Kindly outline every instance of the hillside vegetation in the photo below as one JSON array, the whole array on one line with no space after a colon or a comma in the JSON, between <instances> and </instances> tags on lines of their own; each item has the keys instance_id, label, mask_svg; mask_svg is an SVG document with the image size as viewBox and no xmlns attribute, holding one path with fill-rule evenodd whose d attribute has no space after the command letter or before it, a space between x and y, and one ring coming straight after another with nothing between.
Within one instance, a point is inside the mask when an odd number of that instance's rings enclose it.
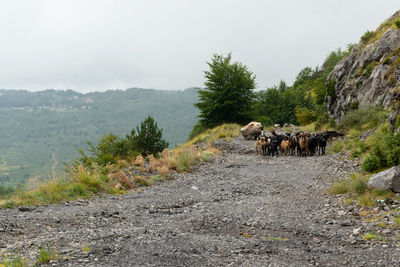
<instances>
[{"instance_id":1,"label":"hillside vegetation","mask_svg":"<svg viewBox=\"0 0 400 267\"><path fill-rule=\"evenodd\" d=\"M19 185L29 180L44 179L51 176L53 165L59 170L63 168L62 162L70 163L79 156L78 149L88 149L86 141L97 142L103 135L107 135L111 132L118 136L123 136L128 133L149 115L153 117L164 130L163 135L172 147L185 141L196 120L198 113L193 104L197 99L196 89L188 89L184 91L168 91L144 89L129 89L125 91L120 90L82 94L70 90L66 91L47 90L33 93L28 91L0 90L0 188Z\"/></svg>"},{"instance_id":2,"label":"hillside vegetation","mask_svg":"<svg viewBox=\"0 0 400 267\"><path fill-rule=\"evenodd\" d=\"M126 191L135 189L141 191L140 186L147 186L167 180L173 179L173 173L187 172L191 172L195 164L199 162L210 162L213 155L220 153L218 149L214 148L211 143L220 138L227 140L240 134L240 125L231 124L229 125L222 125L213 129L193 140L185 144L181 144L173 149L165 149L160 153L143 157L142 155L132 156L128 154L124 157L118 154L110 155L110 161L115 163L103 164L99 161L105 154L94 154L91 159L91 163L88 165L86 160L81 158L77 160L72 164L68 166L66 173L62 175L55 174L50 180L39 183L34 189L19 189L13 193L0 199L0 206L5 207L11 207L31 205L38 205L54 203L81 198L86 198L105 193L114 194L124 194ZM111 147L113 143L106 144L101 141L95 145L103 144L103 146Z\"/></svg>"}]
</instances>

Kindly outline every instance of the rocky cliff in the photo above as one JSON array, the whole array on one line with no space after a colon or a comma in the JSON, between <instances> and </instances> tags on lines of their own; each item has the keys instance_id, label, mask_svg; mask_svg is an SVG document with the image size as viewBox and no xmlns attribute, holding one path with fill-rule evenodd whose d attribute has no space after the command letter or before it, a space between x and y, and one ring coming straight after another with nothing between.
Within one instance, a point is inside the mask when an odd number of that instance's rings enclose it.
<instances>
[{"instance_id":1,"label":"rocky cliff","mask_svg":"<svg viewBox=\"0 0 400 267\"><path fill-rule=\"evenodd\" d=\"M350 55L342 59L335 67L328 77L326 84L327 93L325 101L325 108L331 116L337 121L341 119L347 111L358 107L381 106L392 111L391 120L393 126L400 108L400 16L400 10L385 21L373 32L368 31L361 37L361 41L354 46Z\"/></svg>"}]
</instances>

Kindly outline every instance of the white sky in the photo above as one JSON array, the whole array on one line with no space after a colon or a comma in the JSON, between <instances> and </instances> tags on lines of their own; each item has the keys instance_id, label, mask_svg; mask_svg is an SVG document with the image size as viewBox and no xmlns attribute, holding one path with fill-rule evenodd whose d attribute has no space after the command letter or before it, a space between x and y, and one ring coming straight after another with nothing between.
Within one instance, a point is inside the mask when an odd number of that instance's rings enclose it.
<instances>
[{"instance_id":1,"label":"white sky","mask_svg":"<svg viewBox=\"0 0 400 267\"><path fill-rule=\"evenodd\" d=\"M282 79L291 85L299 71L307 66L321 65L330 51L357 41L366 30L374 30L387 18L400 9L400 0L287 0L283 1L261 0L74 0L0 0L0 88L36 90L50 89L72 89L80 92L101 91L134 87L162 89L183 89L196 86L203 87L204 79L203 71L208 69L206 62L211 59L213 53L224 54L231 52L234 60L241 62L257 75L258 88L264 89L278 83Z\"/></svg>"}]
</instances>

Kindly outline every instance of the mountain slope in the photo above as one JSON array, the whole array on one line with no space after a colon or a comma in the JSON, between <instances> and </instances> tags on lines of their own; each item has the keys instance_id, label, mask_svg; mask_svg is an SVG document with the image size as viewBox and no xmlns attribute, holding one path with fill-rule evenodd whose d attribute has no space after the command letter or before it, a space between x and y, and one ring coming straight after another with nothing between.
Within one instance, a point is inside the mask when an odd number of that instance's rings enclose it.
<instances>
[{"instance_id":1,"label":"mountain slope","mask_svg":"<svg viewBox=\"0 0 400 267\"><path fill-rule=\"evenodd\" d=\"M80 94L71 90L63 91L48 90L33 93L28 91L0 90L0 186L13 185L23 182L34 176L46 177L50 173L52 165L57 161L57 167L62 167L61 161L69 162L78 156L77 148L85 148L85 141L95 142L103 135L112 132L116 134L127 134L150 114L158 123L159 127L164 129L163 136L173 146L186 140L190 131L196 120L198 112L193 103L197 101L197 93L195 89L187 89L183 91L168 91L132 88L125 91L118 90L99 93Z\"/></svg>"},{"instance_id":2,"label":"mountain slope","mask_svg":"<svg viewBox=\"0 0 400 267\"><path fill-rule=\"evenodd\" d=\"M348 110L353 109L358 107L381 106L385 109L392 109L394 112L392 117L396 115L399 108L400 90L400 10L379 26L376 31L372 32L368 31L361 37L361 41L355 46L350 54L339 62L329 76L326 83L326 87L328 93L325 100L325 108L336 121L340 120Z\"/></svg>"}]
</instances>

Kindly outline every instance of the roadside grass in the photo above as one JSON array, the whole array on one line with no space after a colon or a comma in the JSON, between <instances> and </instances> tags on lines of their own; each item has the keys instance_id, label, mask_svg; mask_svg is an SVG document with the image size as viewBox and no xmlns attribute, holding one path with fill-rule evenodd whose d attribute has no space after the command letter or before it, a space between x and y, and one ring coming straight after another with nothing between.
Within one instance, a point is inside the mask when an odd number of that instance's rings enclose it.
<instances>
[{"instance_id":1,"label":"roadside grass","mask_svg":"<svg viewBox=\"0 0 400 267\"><path fill-rule=\"evenodd\" d=\"M29 267L28 260L23 258L18 254L11 254L4 250L1 250L0 253L0 267Z\"/></svg>"},{"instance_id":2,"label":"roadside grass","mask_svg":"<svg viewBox=\"0 0 400 267\"><path fill-rule=\"evenodd\" d=\"M328 188L328 193L335 195L346 195L345 203L351 203L355 202L361 206L373 206L377 204L376 199L399 199L392 191L388 191L379 189L370 189L367 184L368 180L371 175L364 173L354 173L347 179L340 179L334 182L332 186Z\"/></svg>"},{"instance_id":3,"label":"roadside grass","mask_svg":"<svg viewBox=\"0 0 400 267\"><path fill-rule=\"evenodd\" d=\"M34 206L88 198L102 194L123 194L137 187L145 186L149 186L163 181L172 179L174 173L181 172L189 172L193 170L194 165L200 162L211 162L213 157L222 151L212 146L212 142L219 138L228 140L240 134L240 126L236 124L228 124L222 125L210 130L197 140L193 140L185 144L182 144L173 149L166 149L160 153L158 158L151 155L145 158L140 156L133 159L117 160L115 164L110 164L104 167L95 165L91 168L86 168L82 165L74 164L67 167L65 175L61 177L54 175L52 179L39 183L33 188L18 188L14 193L0 198L0 208L11 208L21 206ZM195 145L201 141L201 146ZM138 189L137 192L142 191Z\"/></svg>"},{"instance_id":4,"label":"roadside grass","mask_svg":"<svg viewBox=\"0 0 400 267\"><path fill-rule=\"evenodd\" d=\"M54 248L42 248L38 251L40 252L36 255L37 263L42 264L44 264L50 262L51 260L55 260L59 258L60 258L60 256L56 251Z\"/></svg>"},{"instance_id":5,"label":"roadside grass","mask_svg":"<svg viewBox=\"0 0 400 267\"><path fill-rule=\"evenodd\" d=\"M195 137L190 140L187 144L192 145L196 144L201 143L209 144L216 141L217 139L221 138L224 140L230 141L233 138L240 135L240 132L241 126L237 124L224 124L211 129L209 129Z\"/></svg>"},{"instance_id":6,"label":"roadside grass","mask_svg":"<svg viewBox=\"0 0 400 267\"><path fill-rule=\"evenodd\" d=\"M346 139L338 139L333 141L328 148L328 153L333 153L344 152L351 159L359 158L362 162L362 170L371 173L377 172L393 166L400 165L400 133L393 134L391 131L389 122L382 122L379 126L375 128L371 135L364 140L360 140L360 131L355 129L349 129Z\"/></svg>"},{"instance_id":7,"label":"roadside grass","mask_svg":"<svg viewBox=\"0 0 400 267\"><path fill-rule=\"evenodd\" d=\"M290 240L288 238L276 237L267 236L263 238L266 240L279 241L286 241Z\"/></svg>"},{"instance_id":8,"label":"roadside grass","mask_svg":"<svg viewBox=\"0 0 400 267\"><path fill-rule=\"evenodd\" d=\"M365 240L369 240L382 239L382 237L381 236L371 232L369 232L365 234L361 237Z\"/></svg>"},{"instance_id":9,"label":"roadside grass","mask_svg":"<svg viewBox=\"0 0 400 267\"><path fill-rule=\"evenodd\" d=\"M82 252L88 253L89 252L92 250L92 247L88 245L84 245L82 248Z\"/></svg>"}]
</instances>

